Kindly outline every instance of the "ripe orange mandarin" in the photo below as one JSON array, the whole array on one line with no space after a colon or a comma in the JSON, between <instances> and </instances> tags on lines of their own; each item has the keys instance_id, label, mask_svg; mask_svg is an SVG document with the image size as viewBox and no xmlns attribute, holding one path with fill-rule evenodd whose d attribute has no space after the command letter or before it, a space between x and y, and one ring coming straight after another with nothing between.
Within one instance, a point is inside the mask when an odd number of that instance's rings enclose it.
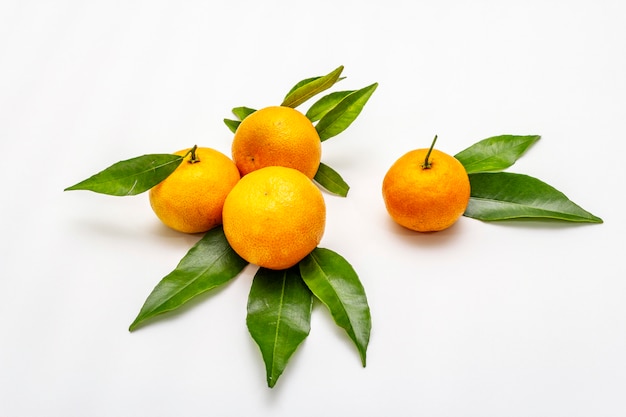
<instances>
[{"instance_id":1,"label":"ripe orange mandarin","mask_svg":"<svg viewBox=\"0 0 626 417\"><path fill-rule=\"evenodd\" d=\"M240 174L232 160L222 153L213 149L200 147L185 157L181 164L163 181L151 189L149 193L150 204L157 217L166 225L175 230L187 233L198 233L205 232L221 223L223 205L227 195L240 178ZM174 153L183 157L192 149L186 149Z\"/></svg>"},{"instance_id":2,"label":"ripe orange mandarin","mask_svg":"<svg viewBox=\"0 0 626 417\"><path fill-rule=\"evenodd\" d=\"M281 270L295 265L312 251L319 243L324 233L326 216L325 202L319 188L306 176L299 171L292 168L274 166L262 168L252 172L243 177L232 190L226 199L223 212L223 225L225 235L232 249L248 262L270 269Z\"/></svg>"},{"instance_id":3,"label":"ripe orange mandarin","mask_svg":"<svg viewBox=\"0 0 626 417\"><path fill-rule=\"evenodd\" d=\"M299 170L309 178L313 178L318 169L321 157L321 142L318 134L313 124L304 114L293 108L282 106L271 106L256 111L242 120L235 133L232 144L232 157L242 176L247 174L257 169L269 166L284 166Z\"/></svg>"},{"instance_id":4,"label":"ripe orange mandarin","mask_svg":"<svg viewBox=\"0 0 626 417\"><path fill-rule=\"evenodd\" d=\"M468 175L462 164L454 157L431 147L431 149L419 149L410 151L399 158L390 168L384 178L382 188L383 197L387 211L394 221L403 226L412 230L423 232L440 231L452 226L464 213L470 199L470 185Z\"/></svg>"}]
</instances>

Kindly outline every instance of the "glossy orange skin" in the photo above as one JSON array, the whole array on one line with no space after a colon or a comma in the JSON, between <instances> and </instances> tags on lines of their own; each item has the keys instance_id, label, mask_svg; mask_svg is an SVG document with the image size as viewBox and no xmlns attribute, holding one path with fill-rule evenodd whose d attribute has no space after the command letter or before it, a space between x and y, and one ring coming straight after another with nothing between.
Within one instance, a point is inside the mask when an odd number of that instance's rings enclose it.
<instances>
[{"instance_id":1,"label":"glossy orange skin","mask_svg":"<svg viewBox=\"0 0 626 417\"><path fill-rule=\"evenodd\" d=\"M278 106L271 106L256 111L244 119L237 128L232 143L232 157L242 176L261 168L269 166L282 166L297 169L312 179L316 173L321 159L321 142L318 134L313 124L304 114L290 107Z\"/></svg>"},{"instance_id":2,"label":"glossy orange skin","mask_svg":"<svg viewBox=\"0 0 626 417\"><path fill-rule=\"evenodd\" d=\"M198 162L190 163L191 155L187 156L171 175L150 190L149 199L152 209L160 220L169 227L175 230L186 233L198 233L205 232L222 223L222 213L223 205L227 195L240 179L239 171L231 159L219 151L209 148L197 148L195 152ZM174 153L181 156L185 155L190 149L185 149Z\"/></svg>"},{"instance_id":3,"label":"glossy orange skin","mask_svg":"<svg viewBox=\"0 0 626 417\"><path fill-rule=\"evenodd\" d=\"M274 270L286 269L296 264L317 247L324 233L326 217L326 209L324 199L319 189L307 176L295 169L284 167L266 167L252 172L242 178L227 197L224 205L223 216L224 233L233 250L250 263Z\"/></svg>"},{"instance_id":4,"label":"glossy orange skin","mask_svg":"<svg viewBox=\"0 0 626 417\"><path fill-rule=\"evenodd\" d=\"M430 168L423 168L428 149L417 149L409 152L400 157L390 168L383 179L382 192L387 211L394 221L409 229L421 232L441 231L450 227L463 215L468 204L470 196L470 184L468 175L464 167L456 158L433 148L429 158Z\"/></svg>"}]
</instances>

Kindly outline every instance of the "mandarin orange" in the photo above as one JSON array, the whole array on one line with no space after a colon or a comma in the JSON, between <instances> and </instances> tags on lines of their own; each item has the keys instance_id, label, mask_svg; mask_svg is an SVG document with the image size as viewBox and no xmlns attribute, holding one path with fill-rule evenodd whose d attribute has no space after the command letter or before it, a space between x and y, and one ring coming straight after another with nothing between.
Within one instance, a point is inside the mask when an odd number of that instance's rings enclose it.
<instances>
[{"instance_id":1,"label":"mandarin orange","mask_svg":"<svg viewBox=\"0 0 626 417\"><path fill-rule=\"evenodd\" d=\"M239 180L241 175L232 160L222 153L214 149L200 147L191 152L189 148L174 153L181 156L188 154L172 174L149 191L149 200L152 208L157 216L164 224L177 231L188 233L196 233L205 232L222 223L222 213L223 205L227 195Z\"/></svg>"},{"instance_id":2,"label":"mandarin orange","mask_svg":"<svg viewBox=\"0 0 626 417\"><path fill-rule=\"evenodd\" d=\"M242 120L235 133L232 144L232 157L242 176L260 168L271 166L282 166L297 169L312 179L316 173L320 163L321 155L321 141L313 124L304 114L293 108L282 106L271 106L256 111Z\"/></svg>"},{"instance_id":3,"label":"mandarin orange","mask_svg":"<svg viewBox=\"0 0 626 417\"><path fill-rule=\"evenodd\" d=\"M249 262L269 269L282 270L295 265L316 247L324 234L326 217L326 209L324 199L319 189L306 175L292 168L274 166L257 169L243 177L232 190L226 199L223 211L223 224L225 236L234 251Z\"/></svg>"},{"instance_id":4,"label":"mandarin orange","mask_svg":"<svg viewBox=\"0 0 626 417\"><path fill-rule=\"evenodd\" d=\"M421 232L441 231L453 225L464 213L470 199L470 184L468 175L464 167L456 158L438 150L433 149L436 137L430 149L419 149L410 151L402 156L390 167L383 180L382 191L386 209L394 221L407 228Z\"/></svg>"}]
</instances>

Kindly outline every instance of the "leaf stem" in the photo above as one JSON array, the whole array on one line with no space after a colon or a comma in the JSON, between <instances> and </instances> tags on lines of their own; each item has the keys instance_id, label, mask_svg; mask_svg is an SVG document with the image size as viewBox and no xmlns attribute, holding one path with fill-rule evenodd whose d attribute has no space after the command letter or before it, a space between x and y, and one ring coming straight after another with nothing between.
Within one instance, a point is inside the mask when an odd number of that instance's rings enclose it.
<instances>
[{"instance_id":1,"label":"leaf stem","mask_svg":"<svg viewBox=\"0 0 626 417\"><path fill-rule=\"evenodd\" d=\"M187 162L191 164L195 163L200 162L200 160L197 155L196 153L197 147L197 145L194 145L185 155L185 157L190 154L191 154L190 160Z\"/></svg>"},{"instance_id":2,"label":"leaf stem","mask_svg":"<svg viewBox=\"0 0 626 417\"><path fill-rule=\"evenodd\" d=\"M420 166L424 169L430 169L431 167L431 163L429 160L430 155L433 149L437 139L437 135L436 134L427 153L423 164Z\"/></svg>"}]
</instances>

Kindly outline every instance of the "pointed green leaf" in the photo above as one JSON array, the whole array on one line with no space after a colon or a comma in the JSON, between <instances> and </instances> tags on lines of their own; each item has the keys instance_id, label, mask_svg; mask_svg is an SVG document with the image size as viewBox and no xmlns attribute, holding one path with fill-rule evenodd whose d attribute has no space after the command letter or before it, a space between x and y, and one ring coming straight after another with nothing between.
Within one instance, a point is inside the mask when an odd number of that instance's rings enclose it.
<instances>
[{"instance_id":1,"label":"pointed green leaf","mask_svg":"<svg viewBox=\"0 0 626 417\"><path fill-rule=\"evenodd\" d=\"M342 197L346 197L350 187L337 172L327 165L321 162L313 179L321 186L328 191Z\"/></svg>"},{"instance_id":2,"label":"pointed green leaf","mask_svg":"<svg viewBox=\"0 0 626 417\"><path fill-rule=\"evenodd\" d=\"M375 83L371 85L350 94L345 97L334 107L323 116L316 125L316 129L322 142L342 132L356 119L371 96L379 84Z\"/></svg>"},{"instance_id":3,"label":"pointed green leaf","mask_svg":"<svg viewBox=\"0 0 626 417\"><path fill-rule=\"evenodd\" d=\"M232 109L232 113L241 121L245 119L248 116L256 111L256 109L251 108L243 106L239 107L236 107Z\"/></svg>"},{"instance_id":4,"label":"pointed green leaf","mask_svg":"<svg viewBox=\"0 0 626 417\"><path fill-rule=\"evenodd\" d=\"M253 280L249 295L247 310L247 324L250 334L259 347L265 364L267 383L269 387L273 387L284 370L290 358L300 344L309 335L312 304L312 294L303 282L297 268L277 271L263 268L259 268Z\"/></svg>"},{"instance_id":5,"label":"pointed green leaf","mask_svg":"<svg viewBox=\"0 0 626 417\"><path fill-rule=\"evenodd\" d=\"M526 175L502 172L495 173L477 173L469 175L471 187L471 195L469 203L464 215L468 217L489 221L522 218L559 220L577 222L603 223L601 219L593 215L571 201L562 193L551 186L535 178Z\"/></svg>"},{"instance_id":6,"label":"pointed green leaf","mask_svg":"<svg viewBox=\"0 0 626 417\"><path fill-rule=\"evenodd\" d=\"M182 156L170 154L149 154L116 163L85 180L65 189L64 191L75 190L87 190L99 193L117 196L123 196L136 195L145 192L165 179L179 166L183 159Z\"/></svg>"},{"instance_id":7,"label":"pointed green leaf","mask_svg":"<svg viewBox=\"0 0 626 417\"><path fill-rule=\"evenodd\" d=\"M455 155L455 156L464 166L468 173L487 172L501 171L513 165L527 150L531 146L540 139L539 135L520 136L514 135L502 135L485 139L478 142Z\"/></svg>"},{"instance_id":8,"label":"pointed green leaf","mask_svg":"<svg viewBox=\"0 0 626 417\"><path fill-rule=\"evenodd\" d=\"M288 93L281 104L283 106L295 108L317 94L333 86L339 79L344 67L340 66L325 76L307 79L300 82Z\"/></svg>"},{"instance_id":9,"label":"pointed green leaf","mask_svg":"<svg viewBox=\"0 0 626 417\"><path fill-rule=\"evenodd\" d=\"M314 103L309 109L306 113L306 116L313 122L320 120L324 115L339 103L342 99L351 94L355 92L355 90L348 90L342 91L333 92L323 97Z\"/></svg>"},{"instance_id":10,"label":"pointed green leaf","mask_svg":"<svg viewBox=\"0 0 626 417\"><path fill-rule=\"evenodd\" d=\"M256 111L255 109L243 106L239 107L232 108L232 112L237 118L237 120L227 119L223 120L226 125L232 133L235 133L237 129L241 122L248 116Z\"/></svg>"},{"instance_id":11,"label":"pointed green leaf","mask_svg":"<svg viewBox=\"0 0 626 417\"><path fill-rule=\"evenodd\" d=\"M318 299L327 306L336 324L345 330L358 349L362 364L366 366L366 353L371 331L371 316L364 288L352 266L340 255L328 249L316 248L299 263L300 270L304 282Z\"/></svg>"},{"instance_id":12,"label":"pointed green leaf","mask_svg":"<svg viewBox=\"0 0 626 417\"><path fill-rule=\"evenodd\" d=\"M229 129L232 133L235 133L237 129L241 122L242 121L237 120L227 119L223 119L224 122Z\"/></svg>"},{"instance_id":13,"label":"pointed green leaf","mask_svg":"<svg viewBox=\"0 0 626 417\"><path fill-rule=\"evenodd\" d=\"M132 331L147 320L163 313L177 309L198 295L224 284L239 274L239 272L248 264L232 250L225 237L222 227L218 226L208 231L201 240L196 243L181 260L175 269L161 280L153 290L146 300L137 317L130 326L129 330Z\"/></svg>"},{"instance_id":14,"label":"pointed green leaf","mask_svg":"<svg viewBox=\"0 0 626 417\"><path fill-rule=\"evenodd\" d=\"M312 77L304 79L295 84L288 92L285 96L286 98L290 95L296 90L303 86L321 78L321 76L315 76L317 77Z\"/></svg>"}]
</instances>

